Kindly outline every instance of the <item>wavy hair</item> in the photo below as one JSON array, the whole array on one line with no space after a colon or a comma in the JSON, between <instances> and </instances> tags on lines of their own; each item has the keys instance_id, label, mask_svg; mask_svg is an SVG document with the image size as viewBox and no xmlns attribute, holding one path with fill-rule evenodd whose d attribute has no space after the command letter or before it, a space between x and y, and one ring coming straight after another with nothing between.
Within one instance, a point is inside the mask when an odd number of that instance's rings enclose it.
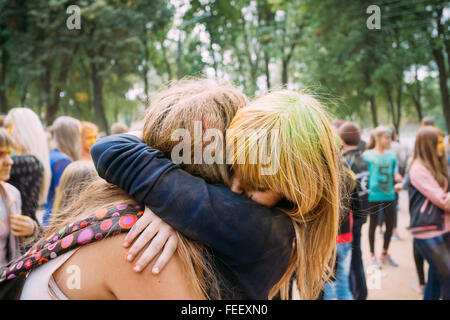
<instances>
[{"instance_id":1,"label":"wavy hair","mask_svg":"<svg viewBox=\"0 0 450 320\"><path fill-rule=\"evenodd\" d=\"M428 169L439 184L443 189L447 186L449 178L447 164L445 157L445 155L440 157L437 153L437 147L439 142L439 138L444 138L444 133L436 127L430 126L422 126L419 130L416 136L414 151L412 161L420 160L424 166Z\"/></svg>"},{"instance_id":2,"label":"wavy hair","mask_svg":"<svg viewBox=\"0 0 450 320\"><path fill-rule=\"evenodd\" d=\"M51 133L52 137L52 141L53 147L55 147L65 154L70 157L72 161L80 160L81 156L81 125L80 121L74 118L67 116L59 116L54 122L50 128Z\"/></svg>"},{"instance_id":3,"label":"wavy hair","mask_svg":"<svg viewBox=\"0 0 450 320\"><path fill-rule=\"evenodd\" d=\"M18 147L20 153L34 155L42 164L44 169L43 182L40 192L40 196L39 203L42 204L46 202L51 180L51 171L49 157L49 149L47 136L39 118L30 108L14 108L9 111L5 121L5 127L11 127L11 136L13 137L16 147Z\"/></svg>"},{"instance_id":4,"label":"wavy hair","mask_svg":"<svg viewBox=\"0 0 450 320\"><path fill-rule=\"evenodd\" d=\"M223 136L236 111L246 105L247 101L246 96L228 82L204 79L187 79L179 81L172 82L152 98L146 114L143 135L145 142L169 155L176 143L170 139L173 130L181 128L190 129L193 121L199 120L208 127L222 130ZM64 226L80 219L87 218L101 208L124 203L135 204L135 200L118 187L99 179L88 186L78 199L58 214L66 218L53 221L43 237L49 237ZM210 299L221 299L221 293L220 280L211 263L210 252L204 245L178 234L179 241L177 251L183 261L185 270L196 293ZM200 164L198 165L183 165L184 169L190 173L197 175L210 182L225 184L229 181L229 171L225 164Z\"/></svg>"},{"instance_id":5,"label":"wavy hair","mask_svg":"<svg viewBox=\"0 0 450 320\"><path fill-rule=\"evenodd\" d=\"M338 233L340 198L340 159L328 115L321 103L311 95L287 90L282 90L269 93L254 100L245 108L239 109L227 132L227 151L233 162L232 168L237 176L251 189L269 189L283 195L293 206L283 211L291 218L295 231L295 237L292 254L287 271L270 292L270 299L279 292L284 300L288 297L289 282L295 271L297 285L302 299L316 299L325 281L329 279L335 259L336 238ZM278 169L270 174L262 174L267 165L257 157L253 164L249 158L261 153L261 138L269 144L265 151L270 152L272 161L277 163ZM239 163L238 159L246 159L245 163Z\"/></svg>"}]
</instances>

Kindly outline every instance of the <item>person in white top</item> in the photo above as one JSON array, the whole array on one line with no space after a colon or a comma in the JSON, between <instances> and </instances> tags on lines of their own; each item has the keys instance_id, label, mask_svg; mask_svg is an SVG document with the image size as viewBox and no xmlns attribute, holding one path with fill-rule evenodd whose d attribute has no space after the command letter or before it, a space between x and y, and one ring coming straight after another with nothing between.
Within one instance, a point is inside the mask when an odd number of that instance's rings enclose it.
<instances>
[{"instance_id":1,"label":"person in white top","mask_svg":"<svg viewBox=\"0 0 450 320\"><path fill-rule=\"evenodd\" d=\"M10 149L13 145L12 139L5 129L0 129L0 266L7 264L10 261L20 256L21 242L26 242L28 236L33 234L34 226L27 218L21 215L21 196L19 191L13 186L5 182L9 179L11 167L13 162L10 156Z\"/></svg>"}]
</instances>

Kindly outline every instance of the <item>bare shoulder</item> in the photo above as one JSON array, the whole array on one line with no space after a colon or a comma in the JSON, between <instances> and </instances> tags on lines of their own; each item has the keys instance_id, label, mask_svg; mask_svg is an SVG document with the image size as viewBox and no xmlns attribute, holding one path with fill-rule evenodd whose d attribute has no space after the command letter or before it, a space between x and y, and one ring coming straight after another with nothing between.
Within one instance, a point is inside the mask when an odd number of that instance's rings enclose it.
<instances>
[{"instance_id":1,"label":"bare shoulder","mask_svg":"<svg viewBox=\"0 0 450 320\"><path fill-rule=\"evenodd\" d=\"M124 259L128 250L121 245L126 234L122 234L80 247L54 274L55 281L66 296L70 299L185 299L202 299L195 292L180 257L176 253L159 275L152 275L151 269L156 259L141 273L137 273L132 270L132 264ZM71 272L78 269L80 273L80 289L71 289L65 284L70 283Z\"/></svg>"}]
</instances>

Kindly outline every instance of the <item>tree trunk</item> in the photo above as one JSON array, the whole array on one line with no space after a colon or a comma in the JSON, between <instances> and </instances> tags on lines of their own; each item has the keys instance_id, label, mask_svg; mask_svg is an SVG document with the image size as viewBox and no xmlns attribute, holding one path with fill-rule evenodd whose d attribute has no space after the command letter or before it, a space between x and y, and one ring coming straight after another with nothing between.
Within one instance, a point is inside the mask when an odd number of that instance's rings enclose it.
<instances>
[{"instance_id":1,"label":"tree trunk","mask_svg":"<svg viewBox=\"0 0 450 320\"><path fill-rule=\"evenodd\" d=\"M51 125L52 124L56 117L57 111L56 107L53 103L52 105L51 92L51 63L47 62L45 63L44 64L45 68L45 72L43 76L43 86L45 95L46 107L46 119L47 125Z\"/></svg>"},{"instance_id":2,"label":"tree trunk","mask_svg":"<svg viewBox=\"0 0 450 320\"><path fill-rule=\"evenodd\" d=\"M4 48L2 51L2 60L1 64L2 64L1 68L0 83L0 112L4 113L5 115L8 111L8 103L6 93L6 78L8 59L8 54L7 52Z\"/></svg>"},{"instance_id":3,"label":"tree trunk","mask_svg":"<svg viewBox=\"0 0 450 320\"><path fill-rule=\"evenodd\" d=\"M376 99L374 95L372 94L368 96L368 97L370 105L373 126L376 127L378 126L377 112ZM371 73L367 70L363 70L364 73L366 88L370 88L372 86L372 82L370 74Z\"/></svg>"},{"instance_id":4,"label":"tree trunk","mask_svg":"<svg viewBox=\"0 0 450 320\"><path fill-rule=\"evenodd\" d=\"M413 96L413 100L418 117L419 122L421 122L423 118L422 107L420 100L419 100L414 97Z\"/></svg>"},{"instance_id":5,"label":"tree trunk","mask_svg":"<svg viewBox=\"0 0 450 320\"><path fill-rule=\"evenodd\" d=\"M417 67L415 67L415 83L413 86L409 87L410 89L410 94L413 101L419 119L419 123L422 121L423 117L421 99L421 83L418 79ZM415 93L414 91L414 85L417 85L417 89ZM407 88L408 90L408 85Z\"/></svg>"},{"instance_id":6,"label":"tree trunk","mask_svg":"<svg viewBox=\"0 0 450 320\"><path fill-rule=\"evenodd\" d=\"M440 49L436 49L432 51L437 65L439 73L439 79L441 96L443 112L446 122L447 132L450 132L450 105L448 89L447 84L447 76L446 72L444 55Z\"/></svg>"},{"instance_id":7,"label":"tree trunk","mask_svg":"<svg viewBox=\"0 0 450 320\"><path fill-rule=\"evenodd\" d=\"M21 104L20 104L23 109L25 106L26 98L27 96L28 84L25 84L22 91L21 96Z\"/></svg>"},{"instance_id":8,"label":"tree trunk","mask_svg":"<svg viewBox=\"0 0 450 320\"><path fill-rule=\"evenodd\" d=\"M397 120L394 124L397 134L399 134L401 119L401 115L402 115L401 111L402 101L403 85L401 82L397 89L397 100L396 102Z\"/></svg>"},{"instance_id":9,"label":"tree trunk","mask_svg":"<svg viewBox=\"0 0 450 320\"><path fill-rule=\"evenodd\" d=\"M166 48L164 46L163 42L161 42L161 46L163 55L164 64L165 64L168 76L168 80L172 80L173 77L170 63L169 63L166 52Z\"/></svg>"},{"instance_id":10,"label":"tree trunk","mask_svg":"<svg viewBox=\"0 0 450 320\"><path fill-rule=\"evenodd\" d=\"M386 96L389 104L389 108L392 118L392 122L395 128L396 120L395 108L392 95L392 90L390 85L387 81L385 82L384 83L385 90L386 92ZM396 129L397 131L397 128Z\"/></svg>"},{"instance_id":11,"label":"tree trunk","mask_svg":"<svg viewBox=\"0 0 450 320\"><path fill-rule=\"evenodd\" d=\"M266 51L264 51L264 55L265 71L266 81L267 89L270 90L271 88L270 76L269 63L269 59L270 59Z\"/></svg>"},{"instance_id":12,"label":"tree trunk","mask_svg":"<svg viewBox=\"0 0 450 320\"><path fill-rule=\"evenodd\" d=\"M94 122L99 125L100 131L103 131L109 134L109 129L107 121L105 114L103 102L103 78L98 74L98 70L101 70L101 67L96 64L95 62L91 61L91 79L93 86L93 100L94 118Z\"/></svg>"},{"instance_id":13,"label":"tree trunk","mask_svg":"<svg viewBox=\"0 0 450 320\"><path fill-rule=\"evenodd\" d=\"M288 81L288 69L287 71L288 65L288 60L286 59L282 59L282 84L283 86L287 85Z\"/></svg>"}]
</instances>

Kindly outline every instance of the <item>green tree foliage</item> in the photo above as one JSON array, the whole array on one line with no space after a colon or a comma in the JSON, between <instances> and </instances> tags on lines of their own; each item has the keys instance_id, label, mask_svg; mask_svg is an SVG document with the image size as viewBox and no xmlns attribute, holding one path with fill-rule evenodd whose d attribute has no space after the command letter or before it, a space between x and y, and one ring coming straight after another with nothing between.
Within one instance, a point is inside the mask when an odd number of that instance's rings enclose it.
<instances>
[{"instance_id":1,"label":"green tree foliage","mask_svg":"<svg viewBox=\"0 0 450 320\"><path fill-rule=\"evenodd\" d=\"M107 132L109 123L119 120L129 123L139 117L152 93L169 80L182 76L207 76L230 79L250 97L278 87L298 88L307 87L322 97L336 117L357 120L365 126L375 126L381 123L392 124L397 130L404 124L417 121L432 114L443 129L450 130L450 95L448 85L450 74L450 6L448 0L235 0L226 1L212 0L71 0L0 0L0 111L5 113L12 107L23 106L33 108L49 125L58 115L68 114L84 120L94 121ZM77 4L81 10L81 30L69 30L66 26L67 17L66 8ZM372 4L380 8L381 29L369 29L366 22L373 13L367 11Z\"/></svg>"}]
</instances>

